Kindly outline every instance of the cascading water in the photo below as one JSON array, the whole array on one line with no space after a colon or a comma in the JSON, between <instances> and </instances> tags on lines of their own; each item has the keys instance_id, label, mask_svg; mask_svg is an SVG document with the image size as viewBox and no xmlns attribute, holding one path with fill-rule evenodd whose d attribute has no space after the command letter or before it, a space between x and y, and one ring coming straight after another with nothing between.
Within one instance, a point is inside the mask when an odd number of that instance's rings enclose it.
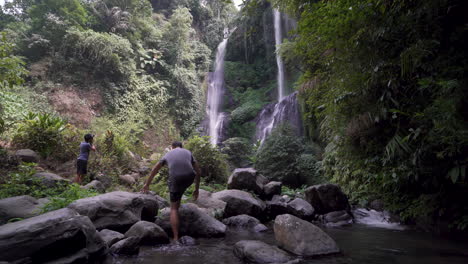
<instances>
[{"instance_id":1,"label":"cascading water","mask_svg":"<svg viewBox=\"0 0 468 264\"><path fill-rule=\"evenodd\" d=\"M214 67L214 71L211 75L209 82L207 98L207 106L208 128L208 134L211 138L210 140L213 145L217 145L219 140L220 131L222 131L223 124L226 119L226 114L219 112L224 92L224 58L226 53L226 49L228 38L225 38L218 46L217 50L215 63ZM227 37L226 30L225 31L225 37Z\"/></svg>"},{"instance_id":2,"label":"cascading water","mask_svg":"<svg viewBox=\"0 0 468 264\"><path fill-rule=\"evenodd\" d=\"M274 16L274 25L275 33L276 55L276 59L278 71L277 77L278 85L278 102L279 102L283 99L285 92L284 68L284 64L282 59L278 51L279 46L282 44L281 13L276 9L273 10Z\"/></svg>"}]
</instances>

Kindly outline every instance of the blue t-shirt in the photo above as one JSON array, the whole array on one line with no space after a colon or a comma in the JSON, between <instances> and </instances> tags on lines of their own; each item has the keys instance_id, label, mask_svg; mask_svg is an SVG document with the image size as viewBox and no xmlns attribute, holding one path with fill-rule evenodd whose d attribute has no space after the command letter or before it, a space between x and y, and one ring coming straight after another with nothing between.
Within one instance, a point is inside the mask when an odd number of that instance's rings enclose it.
<instances>
[{"instance_id":1,"label":"blue t-shirt","mask_svg":"<svg viewBox=\"0 0 468 264\"><path fill-rule=\"evenodd\" d=\"M78 160L83 160L87 161L89 157L89 153L92 147L90 143L84 142L83 141L80 145L80 153L78 157Z\"/></svg>"}]
</instances>

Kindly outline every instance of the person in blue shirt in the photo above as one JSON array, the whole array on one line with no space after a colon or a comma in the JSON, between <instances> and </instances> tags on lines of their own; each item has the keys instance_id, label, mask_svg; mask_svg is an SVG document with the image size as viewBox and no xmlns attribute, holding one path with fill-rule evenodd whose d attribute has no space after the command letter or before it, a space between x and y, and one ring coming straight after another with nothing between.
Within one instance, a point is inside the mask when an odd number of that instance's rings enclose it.
<instances>
[{"instance_id":1,"label":"person in blue shirt","mask_svg":"<svg viewBox=\"0 0 468 264\"><path fill-rule=\"evenodd\" d=\"M90 134L86 134L84 137L85 142L81 142L80 147L80 153L77 160L77 174L75 180L76 183L81 184L84 176L87 174L87 167L89 156L90 151L96 151L95 145L94 147L93 145L94 135Z\"/></svg>"}]
</instances>

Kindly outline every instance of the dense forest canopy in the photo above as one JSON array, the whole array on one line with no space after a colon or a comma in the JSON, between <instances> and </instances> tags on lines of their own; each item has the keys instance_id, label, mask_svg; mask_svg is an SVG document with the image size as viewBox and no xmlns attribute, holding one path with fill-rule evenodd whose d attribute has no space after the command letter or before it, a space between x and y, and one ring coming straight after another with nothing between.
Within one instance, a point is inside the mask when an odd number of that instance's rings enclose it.
<instances>
[{"instance_id":1,"label":"dense forest canopy","mask_svg":"<svg viewBox=\"0 0 468 264\"><path fill-rule=\"evenodd\" d=\"M188 139L193 150L206 158L202 163L210 181L224 184L228 169L253 165L271 179L280 180L295 188L330 181L340 184L355 204L365 205L376 199L382 199L388 208L410 222L428 218L437 223L448 223L451 228L466 229L468 225L468 207L466 203L468 152L468 18L465 14L468 2L463 0L280 0L243 0L240 11L230 0L10 0L0 7L0 79L0 123L1 143L5 148L34 148L49 162L63 163L75 158L76 143L86 130L101 135L96 143L104 149L92 169L120 174L132 166L128 151L157 159L171 139ZM285 62L286 89L288 93L298 91L304 134L299 138L286 123L277 127L262 145L256 141L255 132L261 111L277 101L275 30L273 24L273 9L282 12L283 41L278 51ZM217 47L224 37L229 37L224 67L225 91L222 110L230 115L223 142L219 146L210 146L207 139L199 136L206 109L206 96Z\"/></svg>"}]
</instances>

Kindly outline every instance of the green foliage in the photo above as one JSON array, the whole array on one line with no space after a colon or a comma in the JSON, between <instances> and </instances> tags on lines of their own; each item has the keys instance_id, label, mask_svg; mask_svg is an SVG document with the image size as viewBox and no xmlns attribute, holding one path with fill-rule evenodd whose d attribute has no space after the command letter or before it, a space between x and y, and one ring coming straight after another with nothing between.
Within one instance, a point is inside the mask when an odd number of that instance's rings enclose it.
<instances>
[{"instance_id":1,"label":"green foliage","mask_svg":"<svg viewBox=\"0 0 468 264\"><path fill-rule=\"evenodd\" d=\"M311 154L301 154L297 162L297 166L298 172L302 181L308 186L320 184L325 183L326 181L321 172L321 162L317 161L316 155Z\"/></svg>"},{"instance_id":2,"label":"green foliage","mask_svg":"<svg viewBox=\"0 0 468 264\"><path fill-rule=\"evenodd\" d=\"M15 46L13 43L8 40L5 32L1 32L0 45L0 89L5 86L11 87L14 85L21 85L24 81L23 77L28 73L25 67L25 63L20 57L13 55L13 51Z\"/></svg>"},{"instance_id":3,"label":"green foliage","mask_svg":"<svg viewBox=\"0 0 468 264\"><path fill-rule=\"evenodd\" d=\"M98 193L92 190L83 189L77 184L69 184L63 192L55 196L49 198L50 201L42 207L42 213L44 213L60 209L66 207L71 203L77 200L98 195Z\"/></svg>"},{"instance_id":4,"label":"green foliage","mask_svg":"<svg viewBox=\"0 0 468 264\"><path fill-rule=\"evenodd\" d=\"M194 157L197 161L202 171L202 176L205 180L207 182L225 183L227 180L227 167L226 156L219 151L216 147L212 146L209 140L209 137L194 136L188 140L185 144L185 148L191 151Z\"/></svg>"},{"instance_id":5,"label":"green foliage","mask_svg":"<svg viewBox=\"0 0 468 264\"><path fill-rule=\"evenodd\" d=\"M39 198L47 197L59 194L66 188L66 184L60 184L54 188L50 188L44 185L40 179L32 176L36 173L35 164L24 163L18 166L17 170L12 171L5 176L4 179L0 180L0 199L16 196L29 195L34 197Z\"/></svg>"},{"instance_id":6,"label":"green foliage","mask_svg":"<svg viewBox=\"0 0 468 264\"><path fill-rule=\"evenodd\" d=\"M307 189L307 185L303 185L295 189L293 188L289 188L288 186L282 185L281 192L282 195L287 195L293 198L297 198L295 197L301 198L305 198L303 197L306 187Z\"/></svg>"},{"instance_id":7,"label":"green foliage","mask_svg":"<svg viewBox=\"0 0 468 264\"><path fill-rule=\"evenodd\" d=\"M227 155L227 160L229 163L231 169L249 166L250 162L249 158L253 153L252 149L252 145L247 138L230 138L223 142L223 146L221 150L222 153Z\"/></svg>"},{"instance_id":8,"label":"green foliage","mask_svg":"<svg viewBox=\"0 0 468 264\"><path fill-rule=\"evenodd\" d=\"M289 125L280 125L274 129L269 137L263 142L262 146L258 149L255 166L261 173L271 180L281 181L283 184L295 187L300 186L305 182L301 181L298 165L299 160L303 151L303 146Z\"/></svg>"}]
</instances>

